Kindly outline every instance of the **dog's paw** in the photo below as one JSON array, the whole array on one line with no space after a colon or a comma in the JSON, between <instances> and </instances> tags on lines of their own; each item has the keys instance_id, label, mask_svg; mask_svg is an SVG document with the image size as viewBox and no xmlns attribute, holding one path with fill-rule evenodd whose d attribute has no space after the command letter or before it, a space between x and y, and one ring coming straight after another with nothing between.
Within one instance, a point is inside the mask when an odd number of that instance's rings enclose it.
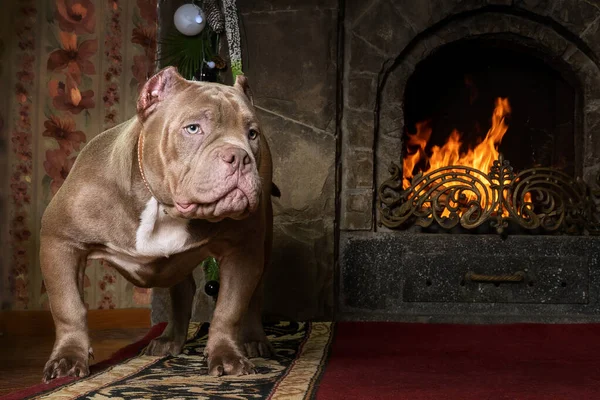
<instances>
[{"instance_id":1,"label":"dog's paw","mask_svg":"<svg viewBox=\"0 0 600 400\"><path fill-rule=\"evenodd\" d=\"M254 365L245 357L234 352L228 352L224 353L220 352L210 352L213 354L208 356L208 373L213 376L232 375L247 375L256 373Z\"/></svg>"},{"instance_id":2,"label":"dog's paw","mask_svg":"<svg viewBox=\"0 0 600 400\"><path fill-rule=\"evenodd\" d=\"M251 341L244 343L244 349L245 353L248 358L258 358L256 357L268 358L272 357L275 353L274 348L266 337L261 340Z\"/></svg>"},{"instance_id":3,"label":"dog's paw","mask_svg":"<svg viewBox=\"0 0 600 400\"><path fill-rule=\"evenodd\" d=\"M147 347L144 352L146 355L157 356L165 356L169 355L176 356L182 352L183 347L185 340L175 340L169 337L161 336L157 338L152 340Z\"/></svg>"},{"instance_id":4,"label":"dog's paw","mask_svg":"<svg viewBox=\"0 0 600 400\"><path fill-rule=\"evenodd\" d=\"M54 379L68 376L72 376L81 378L89 375L89 356L80 356L73 354L59 354L55 357L51 358L45 365L43 373L43 382L47 383Z\"/></svg>"},{"instance_id":5,"label":"dog's paw","mask_svg":"<svg viewBox=\"0 0 600 400\"><path fill-rule=\"evenodd\" d=\"M244 326L242 332L242 339L244 354L249 358L254 358L258 357L269 358L275 354L275 350L265 334L262 324L259 319L254 321L251 321Z\"/></svg>"}]
</instances>

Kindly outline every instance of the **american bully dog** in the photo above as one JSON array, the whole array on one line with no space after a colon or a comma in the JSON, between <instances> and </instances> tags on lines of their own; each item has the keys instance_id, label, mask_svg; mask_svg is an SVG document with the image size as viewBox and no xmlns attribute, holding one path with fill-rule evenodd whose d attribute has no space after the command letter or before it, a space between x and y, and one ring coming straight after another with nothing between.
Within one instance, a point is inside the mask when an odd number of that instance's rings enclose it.
<instances>
[{"instance_id":1,"label":"american bully dog","mask_svg":"<svg viewBox=\"0 0 600 400\"><path fill-rule=\"evenodd\" d=\"M220 291L211 323L206 351L209 373L216 376L254 373L254 368L248 358L271 355L272 350L261 325L262 276L271 251L272 223L272 168L270 151L256 116L246 78L239 75L233 87L214 83L187 81L171 66L149 79L139 94L136 117L102 133L88 143L79 155L68 177L45 211L41 229L41 265L56 330L56 338L53 350L43 372L44 382L63 376L83 377L89 374L88 361L92 354L83 299L83 285L86 259L105 259L128 280L137 286L170 288L172 307L165 332L150 343L146 353L153 355L176 355L181 352L190 320L195 287L192 271L205 257L214 256L220 265Z\"/></svg>"}]
</instances>

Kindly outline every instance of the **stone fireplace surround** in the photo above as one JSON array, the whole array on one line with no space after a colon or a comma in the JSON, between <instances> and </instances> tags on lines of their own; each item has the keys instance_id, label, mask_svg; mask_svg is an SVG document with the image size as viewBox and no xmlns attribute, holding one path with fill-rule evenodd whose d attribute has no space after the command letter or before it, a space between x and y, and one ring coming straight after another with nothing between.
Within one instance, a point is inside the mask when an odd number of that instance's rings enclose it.
<instances>
[{"instance_id":1,"label":"stone fireplace surround","mask_svg":"<svg viewBox=\"0 0 600 400\"><path fill-rule=\"evenodd\" d=\"M513 236L505 240L493 235L475 235L423 234L406 231L390 231L377 225L376 189L389 175L389 162L401 163L402 135L404 127L402 98L407 81L420 61L442 46L463 39L480 38L510 42L526 47L556 70L578 90L575 120L578 174L590 183L600 167L600 135L596 133L600 119L600 5L582 1L482 1L430 0L417 2L377 0L363 3L348 1L345 8L344 57L344 99L341 152L339 271L337 303L337 317L343 319L376 319L481 322L536 321L579 321L600 320L600 241L593 237L541 236ZM524 283L495 285L465 282L463 278L467 271L492 274L512 273L524 269L528 277Z\"/></svg>"}]
</instances>

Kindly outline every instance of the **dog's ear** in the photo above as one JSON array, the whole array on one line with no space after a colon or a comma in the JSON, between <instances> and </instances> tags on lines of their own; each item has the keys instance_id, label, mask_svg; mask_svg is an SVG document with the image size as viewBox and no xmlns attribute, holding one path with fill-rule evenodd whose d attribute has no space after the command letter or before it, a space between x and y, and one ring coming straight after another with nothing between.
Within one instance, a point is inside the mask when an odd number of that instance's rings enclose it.
<instances>
[{"instance_id":1,"label":"dog's ear","mask_svg":"<svg viewBox=\"0 0 600 400\"><path fill-rule=\"evenodd\" d=\"M186 81L177 71L177 68L171 66L163 69L150 78L145 84L140 92L137 103L137 111L139 118L143 121L149 117L159 103L173 93L176 85Z\"/></svg>"},{"instance_id":2,"label":"dog's ear","mask_svg":"<svg viewBox=\"0 0 600 400\"><path fill-rule=\"evenodd\" d=\"M235 88L246 96L249 100L252 105L254 105L253 97L252 92L250 88L248 83L248 79L243 75L237 75L234 87Z\"/></svg>"}]
</instances>

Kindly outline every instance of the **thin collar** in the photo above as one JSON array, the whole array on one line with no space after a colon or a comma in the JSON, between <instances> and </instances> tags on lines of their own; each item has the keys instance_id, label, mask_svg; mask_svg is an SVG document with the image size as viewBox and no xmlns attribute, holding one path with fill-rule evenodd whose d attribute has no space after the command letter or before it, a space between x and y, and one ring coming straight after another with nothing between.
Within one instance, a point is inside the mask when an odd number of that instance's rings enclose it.
<instances>
[{"instance_id":1,"label":"thin collar","mask_svg":"<svg viewBox=\"0 0 600 400\"><path fill-rule=\"evenodd\" d=\"M142 179L145 186L153 198L155 198L158 202L158 200L151 188L146 178L143 167L143 147L144 143L143 136L144 130L143 132L143 128L140 132L138 139L138 149L137 154L139 170Z\"/></svg>"}]
</instances>

